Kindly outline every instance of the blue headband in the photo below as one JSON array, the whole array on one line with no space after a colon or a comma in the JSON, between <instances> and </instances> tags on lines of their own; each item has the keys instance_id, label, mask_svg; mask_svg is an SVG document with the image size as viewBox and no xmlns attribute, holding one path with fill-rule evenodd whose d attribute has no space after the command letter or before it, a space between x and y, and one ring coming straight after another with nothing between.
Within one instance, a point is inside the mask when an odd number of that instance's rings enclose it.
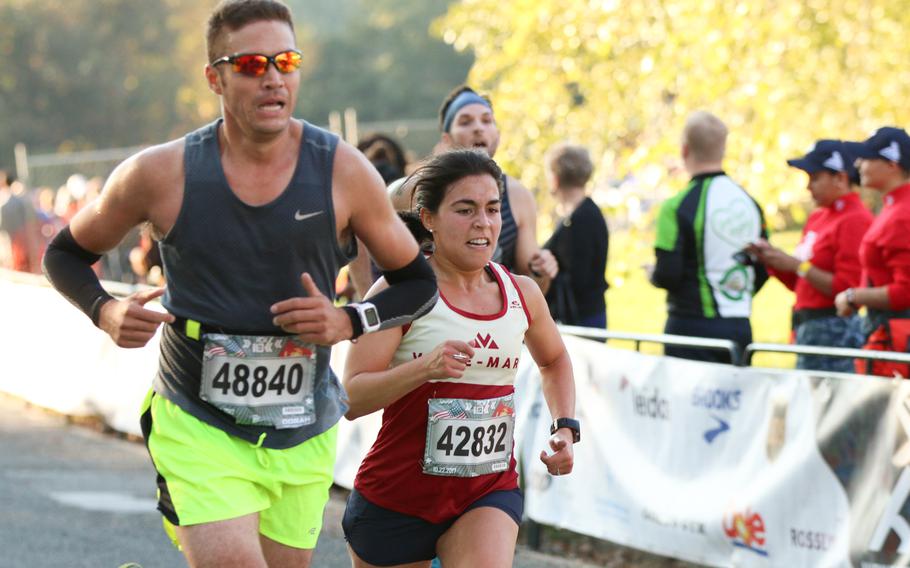
<instances>
[{"instance_id":1,"label":"blue headband","mask_svg":"<svg viewBox=\"0 0 910 568\"><path fill-rule=\"evenodd\" d=\"M455 98L449 106L445 114L443 124L443 132L448 132L455 117L459 111L467 105L476 104L481 104L492 110L491 103L473 91L464 91Z\"/></svg>"}]
</instances>

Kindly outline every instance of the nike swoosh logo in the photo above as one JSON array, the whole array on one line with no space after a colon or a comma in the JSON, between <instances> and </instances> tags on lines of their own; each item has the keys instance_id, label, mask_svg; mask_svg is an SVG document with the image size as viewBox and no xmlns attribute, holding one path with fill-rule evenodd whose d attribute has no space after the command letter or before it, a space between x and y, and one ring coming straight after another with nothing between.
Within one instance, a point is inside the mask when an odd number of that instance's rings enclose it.
<instances>
[{"instance_id":1,"label":"nike swoosh logo","mask_svg":"<svg viewBox=\"0 0 910 568\"><path fill-rule=\"evenodd\" d=\"M730 429L730 427L728 423L720 418L712 415L712 419L713 418L718 421L719 425L715 428L707 430L704 434L704 437L707 443L711 444L717 436Z\"/></svg>"},{"instance_id":2,"label":"nike swoosh logo","mask_svg":"<svg viewBox=\"0 0 910 568\"><path fill-rule=\"evenodd\" d=\"M322 210L315 212L303 214L297 209L294 216L295 220L300 221L317 216L323 213Z\"/></svg>"}]
</instances>

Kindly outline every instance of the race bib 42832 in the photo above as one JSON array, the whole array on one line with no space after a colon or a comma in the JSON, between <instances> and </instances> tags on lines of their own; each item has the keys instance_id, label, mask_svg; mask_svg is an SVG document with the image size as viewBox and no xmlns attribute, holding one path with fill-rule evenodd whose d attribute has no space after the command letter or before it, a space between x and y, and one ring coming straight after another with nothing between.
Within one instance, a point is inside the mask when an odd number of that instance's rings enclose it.
<instances>
[{"instance_id":1,"label":"race bib 42832","mask_svg":"<svg viewBox=\"0 0 910 568\"><path fill-rule=\"evenodd\" d=\"M428 404L428 421L423 470L426 474L446 476L471 477L505 471L509 469L513 444L514 422L514 394L502 397L481 400L465 399L429 399Z\"/></svg>"}]
</instances>

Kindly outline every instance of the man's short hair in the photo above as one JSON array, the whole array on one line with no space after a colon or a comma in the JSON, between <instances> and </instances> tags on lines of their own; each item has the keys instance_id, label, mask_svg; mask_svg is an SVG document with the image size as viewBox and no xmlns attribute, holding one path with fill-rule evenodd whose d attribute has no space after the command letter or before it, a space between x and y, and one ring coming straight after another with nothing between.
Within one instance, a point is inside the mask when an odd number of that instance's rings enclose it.
<instances>
[{"instance_id":1,"label":"man's short hair","mask_svg":"<svg viewBox=\"0 0 910 568\"><path fill-rule=\"evenodd\" d=\"M465 92L468 92L476 94L486 100L492 112L493 108L492 104L488 96L479 94L472 88L466 85L461 85L454 88L445 98L438 112L438 115L440 131L445 132L445 122L447 111L456 98L461 94Z\"/></svg>"},{"instance_id":2,"label":"man's short hair","mask_svg":"<svg viewBox=\"0 0 910 568\"><path fill-rule=\"evenodd\" d=\"M279 21L287 23L293 32L294 27L290 10L286 5L277 0L222 0L213 11L207 23L206 42L208 61L211 62L225 54L218 53L218 43L225 30L232 31L237 30L251 23L261 21Z\"/></svg>"},{"instance_id":3,"label":"man's short hair","mask_svg":"<svg viewBox=\"0 0 910 568\"><path fill-rule=\"evenodd\" d=\"M560 187L570 188L575 187L585 187L593 172L593 165L588 150L583 146L566 143L559 143L548 150L545 156L545 163L547 167L554 175Z\"/></svg>"},{"instance_id":4,"label":"man's short hair","mask_svg":"<svg viewBox=\"0 0 910 568\"><path fill-rule=\"evenodd\" d=\"M724 158L726 141L728 130L724 123L716 116L706 111L696 111L689 116L686 122L683 137L683 144L688 147L691 157L697 162L715 162L720 161Z\"/></svg>"}]
</instances>

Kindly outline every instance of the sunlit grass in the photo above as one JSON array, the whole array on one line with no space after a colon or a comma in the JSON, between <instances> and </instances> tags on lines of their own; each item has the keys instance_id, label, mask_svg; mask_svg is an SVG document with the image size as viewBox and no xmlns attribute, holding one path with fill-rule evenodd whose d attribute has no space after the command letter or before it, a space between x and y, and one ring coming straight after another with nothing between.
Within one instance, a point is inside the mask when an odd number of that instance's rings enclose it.
<instances>
[{"instance_id":1,"label":"sunlit grass","mask_svg":"<svg viewBox=\"0 0 910 568\"><path fill-rule=\"evenodd\" d=\"M653 263L653 237L648 234L624 232L611 234L608 267L608 280L611 286L607 293L608 325L611 330L646 333L662 333L666 317L666 292L649 284L643 265ZM755 342L788 343L790 335L790 313L795 296L773 277L765 285L754 300L752 317L753 337ZM795 357L790 354L757 354L753 359L753 365L766 367L791 368L795 365ZM773 244L791 252L801 236L798 231L775 233L772 239ZM662 353L662 347L654 344L642 344L642 352L657 354ZM635 348L631 343L616 341L611 346Z\"/></svg>"}]
</instances>

